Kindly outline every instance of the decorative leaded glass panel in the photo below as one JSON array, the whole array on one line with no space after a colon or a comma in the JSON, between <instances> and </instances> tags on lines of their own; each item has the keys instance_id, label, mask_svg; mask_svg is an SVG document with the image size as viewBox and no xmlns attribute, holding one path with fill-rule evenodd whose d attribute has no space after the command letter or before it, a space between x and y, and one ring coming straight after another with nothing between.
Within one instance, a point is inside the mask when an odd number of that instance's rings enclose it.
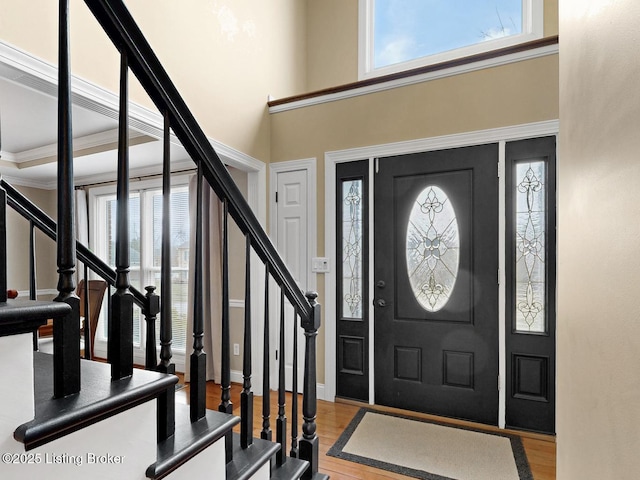
<instances>
[{"instance_id":1,"label":"decorative leaded glass panel","mask_svg":"<svg viewBox=\"0 0 640 480\"><path fill-rule=\"evenodd\" d=\"M429 312L436 312L443 308L450 298L458 275L460 244L458 225L454 209L446 193L438 186L428 186L418 195L411 210L407 232L406 247L407 268L411 287L416 298L422 307Z\"/></svg>"},{"instance_id":2,"label":"decorative leaded glass panel","mask_svg":"<svg viewBox=\"0 0 640 480\"><path fill-rule=\"evenodd\" d=\"M544 333L546 329L545 314L545 296L546 282L545 269L546 253L545 249L546 241L545 223L546 219L546 190L544 182L546 165L544 161L535 161L515 164L516 186L514 194L516 198L515 279L515 307L516 331L525 332Z\"/></svg>"},{"instance_id":3,"label":"decorative leaded glass panel","mask_svg":"<svg viewBox=\"0 0 640 480\"><path fill-rule=\"evenodd\" d=\"M362 303L363 295L362 279L363 271L362 263L363 239L362 196L363 180L351 180L342 182L342 250L343 254L342 285L343 296L342 303L342 311L344 317L363 319Z\"/></svg>"}]
</instances>

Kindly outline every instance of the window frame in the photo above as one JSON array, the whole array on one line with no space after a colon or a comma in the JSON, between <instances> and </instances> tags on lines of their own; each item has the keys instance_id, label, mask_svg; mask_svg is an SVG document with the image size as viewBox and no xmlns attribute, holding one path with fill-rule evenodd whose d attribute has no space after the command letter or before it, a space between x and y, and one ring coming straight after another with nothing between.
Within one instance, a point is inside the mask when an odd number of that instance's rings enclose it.
<instances>
[{"instance_id":1,"label":"window frame","mask_svg":"<svg viewBox=\"0 0 640 480\"><path fill-rule=\"evenodd\" d=\"M116 194L117 186L114 182L114 184L90 188L88 193L89 209L91 213L89 218L90 230L90 246L93 251L107 262L107 251L106 232L104 222L100 217L100 207L106 197L110 197ZM162 177L133 182L130 186L130 193L140 192L141 223L140 242L144 245L153 229L153 215L144 215L145 203L145 197L144 192L162 190ZM148 285L153 284L153 275L161 269L153 266L153 248L146 248L141 251L140 266L130 267L131 270L139 270L142 285ZM145 364L145 354L146 322L142 321L140 325L140 344L134 343L134 363ZM189 338L187 334L185 350L176 349L173 345L172 350L173 356L172 360L178 371L184 371L186 353L189 343ZM107 338L104 334L102 329L98 328L95 339L95 352L106 357L107 347ZM176 175L171 177L171 188L186 187L188 192L190 175ZM107 298L103 305L101 316L106 315L108 300ZM158 335L156 342L158 348L160 344Z\"/></svg>"},{"instance_id":2,"label":"window frame","mask_svg":"<svg viewBox=\"0 0 640 480\"><path fill-rule=\"evenodd\" d=\"M358 79L363 80L374 78L423 67L444 63L470 56L493 51L540 39L543 35L544 25L544 0L522 0L523 24L523 33L482 42L448 51L438 53L379 68L374 68L374 8L375 0L359 0L358 37Z\"/></svg>"}]
</instances>

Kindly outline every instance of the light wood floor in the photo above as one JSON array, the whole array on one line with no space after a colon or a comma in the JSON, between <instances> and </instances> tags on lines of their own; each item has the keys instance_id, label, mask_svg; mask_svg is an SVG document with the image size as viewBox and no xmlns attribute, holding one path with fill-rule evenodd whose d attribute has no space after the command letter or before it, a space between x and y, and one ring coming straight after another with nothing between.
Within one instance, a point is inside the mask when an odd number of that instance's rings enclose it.
<instances>
[{"instance_id":1,"label":"light wood floor","mask_svg":"<svg viewBox=\"0 0 640 480\"><path fill-rule=\"evenodd\" d=\"M335 403L318 401L317 432L320 439L320 471L330 475L332 480L386 480L391 479L398 480L411 478L328 456L325 452L332 446L355 415L361 406L369 406L352 402L340 401ZM556 446L554 438L549 436L510 431L521 436L531 469L535 480L555 480ZM216 410L220 402L220 387L212 382L207 382L207 408ZM254 432L257 437L262 427L262 397L254 397ZM241 385L234 384L230 393L234 409L234 414L239 415ZM275 422L277 414L277 394L271 391L271 426L275 439ZM417 417L433 419L437 417L384 407L373 407L380 410L401 413ZM437 418L440 421L456 424L469 425L491 431L496 429L466 422ZM176 401L180 403L188 403L188 383L186 388L177 392ZM287 394L287 428L291 429L291 414L290 410L291 396ZM300 431L302 410L300 405L298 427ZM289 431L287 441L289 449L291 440Z\"/></svg>"}]
</instances>

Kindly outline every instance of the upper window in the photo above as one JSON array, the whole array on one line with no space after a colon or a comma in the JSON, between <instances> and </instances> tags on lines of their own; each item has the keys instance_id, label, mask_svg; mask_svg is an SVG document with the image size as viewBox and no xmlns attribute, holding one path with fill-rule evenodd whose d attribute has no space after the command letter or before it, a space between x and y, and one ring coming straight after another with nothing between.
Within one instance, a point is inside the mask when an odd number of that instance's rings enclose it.
<instances>
[{"instance_id":1,"label":"upper window","mask_svg":"<svg viewBox=\"0 0 640 480\"><path fill-rule=\"evenodd\" d=\"M514 45L542 37L542 0L360 0L360 78L378 76L442 62Z\"/></svg>"}]
</instances>

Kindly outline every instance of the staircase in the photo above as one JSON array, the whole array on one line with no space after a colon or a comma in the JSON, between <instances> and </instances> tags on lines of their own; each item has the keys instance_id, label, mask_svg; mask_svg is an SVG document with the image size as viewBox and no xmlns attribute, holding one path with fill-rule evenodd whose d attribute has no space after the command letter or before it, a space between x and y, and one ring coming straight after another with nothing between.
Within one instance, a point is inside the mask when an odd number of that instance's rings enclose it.
<instances>
[{"instance_id":1,"label":"staircase","mask_svg":"<svg viewBox=\"0 0 640 480\"><path fill-rule=\"evenodd\" d=\"M116 258L115 271L74 238L73 145L68 37L68 0L60 0L59 23L58 164L58 224L0 177L0 360L7 366L0 378L8 393L0 397L0 478L77 479L209 478L216 479L328 479L318 471L319 446L316 430L316 338L321 316L315 293L301 291L121 0L84 0L121 55ZM172 361L171 291L164 288L158 296L151 285L143 295L129 283L128 80L128 72L135 74L165 119L163 170L163 192L164 204L161 277L163 285L170 285L170 181L169 134L173 131L192 158L197 169L198 196L207 182L224 205L222 307L222 375L220 404L216 412L206 408L206 352L202 341L204 329L202 268L195 268L194 319L194 349L190 356L191 376L189 405L175 404L175 367ZM252 256L256 254L265 271L264 351L269 353L269 289L274 283L280 294L281 312L287 301L295 310L295 326L304 329L304 366L298 366L294 356L294 370L303 369L301 437L298 436L298 387L294 373L289 423L285 401L284 357L284 315L280 322L278 406L273 440L269 402L263 400L262 429L255 439L253 421L251 309L245 308L244 330L243 385L239 417L234 415L230 395L230 378L228 222L233 220L246 237L246 271L245 306L256 300L249 288ZM6 208L13 209L57 243L58 295L54 302L35 301L35 246L30 245L32 299L7 299L6 260ZM85 264L85 279L90 271L110 284L109 313L108 364L91 361L89 319L84 318L85 359L81 358L79 300L75 293L75 271L78 260ZM133 367L133 310L141 309L147 323L145 370ZM35 330L52 318L54 354L33 352ZM197 202L195 265L202 265L202 202ZM261 382L268 400L270 371L267 353ZM155 320L160 315L160 351L157 363ZM293 335L293 352L298 350L297 335Z\"/></svg>"}]
</instances>

